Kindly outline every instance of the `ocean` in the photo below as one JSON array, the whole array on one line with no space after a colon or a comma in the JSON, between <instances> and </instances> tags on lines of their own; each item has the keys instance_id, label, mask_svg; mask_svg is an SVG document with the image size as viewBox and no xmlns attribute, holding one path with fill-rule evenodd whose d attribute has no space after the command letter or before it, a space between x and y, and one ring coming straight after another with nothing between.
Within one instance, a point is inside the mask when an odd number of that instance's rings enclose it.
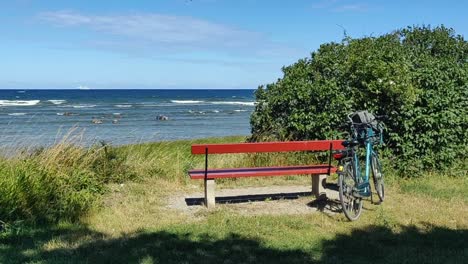
<instances>
[{"instance_id":1,"label":"ocean","mask_svg":"<svg viewBox=\"0 0 468 264\"><path fill-rule=\"evenodd\" d=\"M65 140L79 145L88 146L103 141L113 145L133 144L135 143L236 135L250 135L250 116L254 108L254 90L111 90L34 90L0 90L0 147L26 147L49 146Z\"/></svg>"}]
</instances>

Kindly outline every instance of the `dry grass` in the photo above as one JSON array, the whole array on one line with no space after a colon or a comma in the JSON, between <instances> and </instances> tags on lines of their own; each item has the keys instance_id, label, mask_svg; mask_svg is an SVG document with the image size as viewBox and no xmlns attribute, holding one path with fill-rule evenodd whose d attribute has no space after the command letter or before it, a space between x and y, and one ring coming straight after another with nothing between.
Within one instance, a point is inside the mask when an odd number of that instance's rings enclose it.
<instances>
[{"instance_id":1,"label":"dry grass","mask_svg":"<svg viewBox=\"0 0 468 264\"><path fill-rule=\"evenodd\" d=\"M86 219L86 223L97 228L101 232L113 235L121 233L131 233L143 229L161 228L176 223L190 223L192 215L168 207L168 197L173 197L179 193L182 197L185 193L195 191L202 192L202 186L194 185L182 186L169 182L154 179L140 183L134 183L122 186L114 186L114 191L107 195L105 207L96 212ZM333 233L348 230L352 227L360 227L368 225L385 225L397 231L400 226L407 226L414 225L424 228L429 224L435 226L441 226L453 229L468 229L468 203L462 199L441 199L437 197L429 197L423 194L412 194L402 190L398 183L387 187L387 198L384 204L380 206L371 204L370 201L365 203L365 210L358 222L348 222L340 213L332 216L318 212L306 215L298 215L297 218L308 218L315 219L310 223L319 224L325 224L327 229ZM227 218L245 218L245 213L236 212L235 206L225 205L211 211L203 208L199 215L206 219L222 213ZM281 179L263 179L262 184L258 185L250 181L250 186L264 186L270 184L281 184ZM302 180L284 180L283 184L305 184ZM276 201L258 202L270 207L274 210ZM448 184L455 183L460 179L448 179ZM281 202L290 203L295 203L295 200Z\"/></svg>"}]
</instances>

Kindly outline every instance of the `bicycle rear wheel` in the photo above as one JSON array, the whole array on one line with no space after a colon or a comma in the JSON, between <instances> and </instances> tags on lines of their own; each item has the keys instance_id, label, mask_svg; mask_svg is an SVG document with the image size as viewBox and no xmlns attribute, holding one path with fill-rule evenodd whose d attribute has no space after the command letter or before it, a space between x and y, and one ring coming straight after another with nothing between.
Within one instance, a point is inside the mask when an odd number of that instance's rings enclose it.
<instances>
[{"instance_id":1,"label":"bicycle rear wheel","mask_svg":"<svg viewBox=\"0 0 468 264\"><path fill-rule=\"evenodd\" d=\"M356 180L354 166L352 162L346 162L343 166L343 171L339 175L338 183L339 187L339 196L343 211L345 215L350 221L354 221L358 219L362 211L362 198L357 197L353 195L353 188L357 185Z\"/></svg>"},{"instance_id":2,"label":"bicycle rear wheel","mask_svg":"<svg viewBox=\"0 0 468 264\"><path fill-rule=\"evenodd\" d=\"M377 153L373 152L372 155L371 160L372 174L375 188L379 198L380 202L383 202L385 197L384 179L384 175L383 175L380 162L378 158Z\"/></svg>"}]
</instances>

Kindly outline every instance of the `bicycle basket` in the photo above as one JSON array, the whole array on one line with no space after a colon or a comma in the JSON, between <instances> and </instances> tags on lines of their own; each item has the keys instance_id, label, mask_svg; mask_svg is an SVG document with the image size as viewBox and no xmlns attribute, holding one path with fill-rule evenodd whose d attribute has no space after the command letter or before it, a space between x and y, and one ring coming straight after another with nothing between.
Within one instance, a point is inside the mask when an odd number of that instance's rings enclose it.
<instances>
[{"instance_id":1,"label":"bicycle basket","mask_svg":"<svg viewBox=\"0 0 468 264\"><path fill-rule=\"evenodd\" d=\"M364 139L368 136L367 133L367 129L368 127L372 128L374 132L374 136L373 137L377 139L379 135L378 135L380 131L378 123L374 115L366 110L362 111L357 111L350 115L350 117L352 121L355 137L359 139Z\"/></svg>"},{"instance_id":2,"label":"bicycle basket","mask_svg":"<svg viewBox=\"0 0 468 264\"><path fill-rule=\"evenodd\" d=\"M364 111L360 111L354 112L351 116L351 118L353 122L353 124L358 125L370 125L374 127L377 127L377 121L374 115L366 110Z\"/></svg>"}]
</instances>

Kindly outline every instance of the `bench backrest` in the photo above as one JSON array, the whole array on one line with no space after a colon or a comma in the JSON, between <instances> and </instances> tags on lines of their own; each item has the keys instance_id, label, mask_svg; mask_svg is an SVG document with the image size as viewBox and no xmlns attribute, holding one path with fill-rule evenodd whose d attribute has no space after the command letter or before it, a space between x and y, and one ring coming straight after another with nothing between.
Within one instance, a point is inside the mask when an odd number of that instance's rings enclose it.
<instances>
[{"instance_id":1,"label":"bench backrest","mask_svg":"<svg viewBox=\"0 0 468 264\"><path fill-rule=\"evenodd\" d=\"M192 145L192 154L216 154L239 153L248 153L271 152L279 152L302 151L323 151L344 149L342 144L343 140L317 140L313 141L300 141L278 142L243 143L217 144L196 144Z\"/></svg>"}]
</instances>

